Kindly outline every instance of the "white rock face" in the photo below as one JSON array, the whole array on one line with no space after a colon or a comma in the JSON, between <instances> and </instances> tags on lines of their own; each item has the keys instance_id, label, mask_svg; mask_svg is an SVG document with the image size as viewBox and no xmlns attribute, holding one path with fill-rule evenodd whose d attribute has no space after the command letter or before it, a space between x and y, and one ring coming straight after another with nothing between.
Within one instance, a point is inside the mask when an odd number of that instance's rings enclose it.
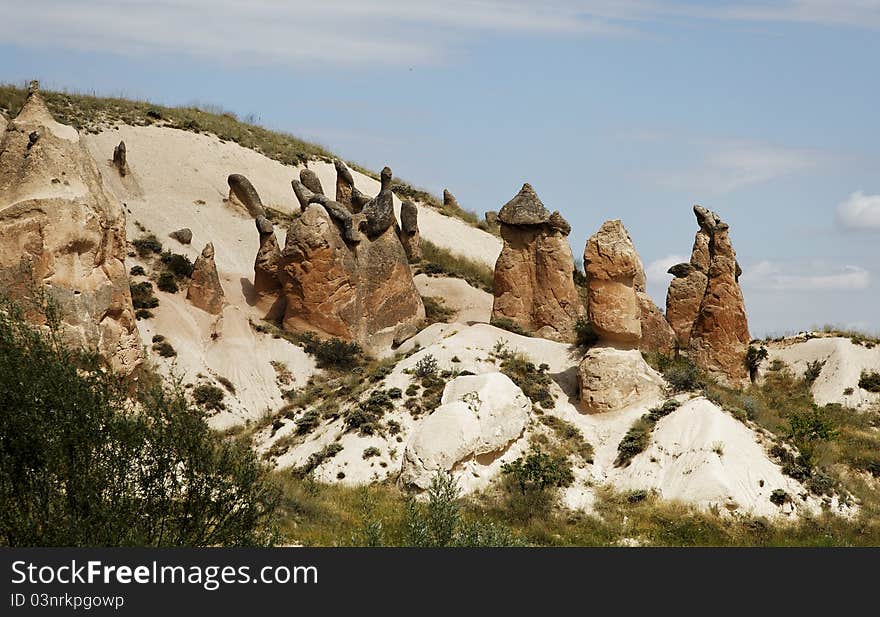
<instances>
[{"instance_id":1,"label":"white rock face","mask_svg":"<svg viewBox=\"0 0 880 617\"><path fill-rule=\"evenodd\" d=\"M479 474L479 467L489 461L479 459L484 455L502 454L510 444L521 436L526 426L531 403L518 387L506 376L498 372L459 377L447 384L439 407L423 421L407 444L400 481L403 485L426 489L430 484L431 478L437 470L451 471L466 465L473 474Z\"/></svg>"},{"instance_id":2,"label":"white rock face","mask_svg":"<svg viewBox=\"0 0 880 617\"><path fill-rule=\"evenodd\" d=\"M623 350L607 347L589 349L578 369L578 378L582 408L588 413L602 413L622 409L661 396L665 383L661 376L647 364L638 350Z\"/></svg>"}]
</instances>

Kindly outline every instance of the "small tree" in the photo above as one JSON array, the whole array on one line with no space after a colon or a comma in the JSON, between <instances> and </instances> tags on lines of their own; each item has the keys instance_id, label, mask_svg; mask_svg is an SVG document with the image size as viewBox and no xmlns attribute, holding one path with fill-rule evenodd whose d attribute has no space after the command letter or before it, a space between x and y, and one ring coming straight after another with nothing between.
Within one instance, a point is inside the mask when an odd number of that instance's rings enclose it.
<instances>
[{"instance_id":1,"label":"small tree","mask_svg":"<svg viewBox=\"0 0 880 617\"><path fill-rule=\"evenodd\" d=\"M529 454L504 465L501 469L503 473L511 478L519 487L522 495L529 491L538 491L542 492L551 487L563 487L570 486L574 480L572 469L566 457L560 456L551 456L536 449Z\"/></svg>"},{"instance_id":2,"label":"small tree","mask_svg":"<svg viewBox=\"0 0 880 617\"><path fill-rule=\"evenodd\" d=\"M762 346L759 348L750 345L747 352L745 363L749 371L749 376L752 383L756 383L757 373L762 361L768 357L768 352L766 347Z\"/></svg>"}]
</instances>

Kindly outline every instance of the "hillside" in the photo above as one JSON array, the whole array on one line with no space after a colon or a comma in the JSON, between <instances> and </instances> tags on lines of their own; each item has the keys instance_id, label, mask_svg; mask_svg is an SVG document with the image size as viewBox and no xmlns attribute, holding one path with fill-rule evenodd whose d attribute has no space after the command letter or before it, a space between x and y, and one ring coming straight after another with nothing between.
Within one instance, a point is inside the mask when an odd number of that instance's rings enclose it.
<instances>
[{"instance_id":1,"label":"hillside","mask_svg":"<svg viewBox=\"0 0 880 617\"><path fill-rule=\"evenodd\" d=\"M329 196L340 181L333 156L321 148L220 114L111 99L45 93L46 104L58 122L78 128L61 147L83 147L100 171L101 194L120 209L127 241L121 256L132 291L145 363L169 381L178 381L191 401L206 412L209 425L229 438L244 439L275 472L289 499L282 523L290 543L347 542L358 526L352 490L373 484L372 498L401 509L406 495L431 493L438 472L456 480L467 516L493 518L526 543L815 543L827 529L839 543L880 542L880 394L861 376L880 371L880 347L830 335L764 342L769 356L759 363L756 383L724 379L675 346L657 352L611 339L633 324L599 320L595 307L614 294L631 293L607 314L634 311L639 335L659 320L671 332L662 312L643 303L637 274L642 265L620 221L605 225L591 240L600 255L608 237L615 243L615 267L625 262L630 282L606 266L605 296L573 280L571 261L560 260L561 214L528 211L537 221L518 222L516 242L475 225L474 218L406 185L392 184L388 195L376 175L351 166L355 189L372 198L365 213L387 195L394 223L349 245L342 243L344 223L329 205L301 204L290 184L309 169ZM376 272L319 300L317 312L333 313L344 291L359 299L364 286L385 294L390 285L413 285L428 318L417 331L391 343L383 331L345 340L278 316L277 301L309 300L311 275L328 268L332 281ZM534 238L552 273L593 303L588 337L584 307L550 315L570 319L576 339L498 318L493 307L503 292L525 297L520 289L492 289L493 271L510 244ZM264 293L255 288L255 260L269 245L260 220L230 196L230 174L245 176L259 195L279 247L279 262L291 273L279 289ZM404 261L403 283L396 280L404 221L401 198L414 200L423 256ZM0 223L17 220L18 207L46 198L38 184L61 185L50 168L23 194L0 202ZM200 266L221 307L215 313L198 306L191 295ZM25 98L19 89L0 87L0 108L12 119ZM664 536L662 530L673 518L694 525L693 536ZM598 413L584 395L591 378L600 383L594 394L607 408ZM713 249L727 228L718 220L700 227L711 228ZM113 159L118 143L125 142L125 174ZM555 281L544 297L560 299ZM0 155L12 168L12 146ZM718 357L730 364L729 344ZM523 283L541 287L540 274ZM393 314L396 299L380 306ZM397 253L380 253L387 241ZM525 185L514 206L532 189ZM747 370L737 355L735 371Z\"/></svg>"}]
</instances>

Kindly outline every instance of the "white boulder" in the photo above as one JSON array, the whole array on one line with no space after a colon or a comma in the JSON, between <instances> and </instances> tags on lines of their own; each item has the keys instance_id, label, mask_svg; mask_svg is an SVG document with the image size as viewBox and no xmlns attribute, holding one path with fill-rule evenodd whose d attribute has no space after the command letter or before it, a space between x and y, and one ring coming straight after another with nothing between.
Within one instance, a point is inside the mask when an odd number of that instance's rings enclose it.
<instances>
[{"instance_id":1,"label":"white boulder","mask_svg":"<svg viewBox=\"0 0 880 617\"><path fill-rule=\"evenodd\" d=\"M589 350L578 368L578 379L581 405L586 413L603 413L622 409L661 397L665 386L663 378L645 362L638 349L622 350L609 347L597 347Z\"/></svg>"}]
</instances>

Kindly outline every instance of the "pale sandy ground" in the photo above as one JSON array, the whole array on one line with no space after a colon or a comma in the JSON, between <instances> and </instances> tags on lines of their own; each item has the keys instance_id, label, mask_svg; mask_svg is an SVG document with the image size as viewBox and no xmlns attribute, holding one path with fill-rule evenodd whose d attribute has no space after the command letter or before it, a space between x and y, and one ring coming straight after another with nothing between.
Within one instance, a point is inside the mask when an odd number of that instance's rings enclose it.
<instances>
[{"instance_id":1,"label":"pale sandy ground","mask_svg":"<svg viewBox=\"0 0 880 617\"><path fill-rule=\"evenodd\" d=\"M803 336L767 344L768 359L761 364L760 376L766 374L772 361L777 359L782 361L794 375L803 376L809 362L820 361L825 362L819 376L810 388L814 399L818 405L836 403L855 409L866 409L880 403L880 394L868 392L857 385L863 370L880 372L880 346L876 346L871 349L852 343L849 338L821 336L807 340ZM849 395L844 392L849 388L853 389Z\"/></svg>"},{"instance_id":2,"label":"pale sandy ground","mask_svg":"<svg viewBox=\"0 0 880 617\"><path fill-rule=\"evenodd\" d=\"M163 371L181 376L185 382L197 383L225 377L235 385L236 395L227 397L228 410L212 419L218 429L258 418L283 404L271 360L285 363L299 388L316 372L313 360L292 343L254 332L249 322L260 322L265 310L248 304L247 298L259 239L252 220L226 204L228 174L244 173L259 191L265 205L290 213L298 208L289 185L297 170L215 137L156 127L122 127L83 138L102 169L106 185L127 207L129 238L138 237L137 221L159 237L167 247L195 259L206 242L214 242L221 281L229 304L220 317L195 309L182 294L156 293L161 302L154 319L138 322L146 347L154 334L163 334L179 353L175 361L157 360ZM381 387L406 389L412 378L403 372L431 353L444 369L482 373L499 370L490 353L498 342L526 353L535 364L548 363L557 405L550 413L575 424L595 449L594 465L578 464L575 484L563 493L566 506L589 511L598 486L610 484L621 490L642 488L707 509L785 517L791 512L768 503L768 495L777 487L799 496L807 491L783 475L767 455L765 438L703 399L690 402L658 423L651 447L623 470L613 467L619 441L630 427L655 402L607 414L587 416L576 407L578 351L562 343L520 336L487 325L493 297L459 280L419 275L415 281L422 295L443 297L457 312L455 324L434 324L403 345L399 351L405 353L422 348L398 364ZM400 407L385 416L400 423L399 435L363 437L345 432L341 420L324 424L308 436L292 439L296 423L286 419L277 430L270 426L258 433L255 446L262 454L284 437L293 443L275 462L281 467L300 465L312 454L336 440L344 449L316 470L318 480L358 484L394 477L399 472L406 443L418 421ZM501 246L500 239L422 206L419 219L422 236L439 245L493 267ZM454 472L467 492L485 489L499 475L502 465L527 451L530 434L547 429L534 418L522 437L496 455L463 462ZM121 138L126 141L131 175L121 180L108 163L114 147ZM329 194L335 189L335 169L328 163L310 163ZM195 238L188 247L166 237L180 227L190 227ZM371 195L378 191L378 182L354 172L358 188ZM816 499L796 500L798 511L816 511ZM381 455L364 460L363 451L374 445ZM285 230L278 228L279 241L283 244ZM840 379L851 381L850 371Z\"/></svg>"}]
</instances>

